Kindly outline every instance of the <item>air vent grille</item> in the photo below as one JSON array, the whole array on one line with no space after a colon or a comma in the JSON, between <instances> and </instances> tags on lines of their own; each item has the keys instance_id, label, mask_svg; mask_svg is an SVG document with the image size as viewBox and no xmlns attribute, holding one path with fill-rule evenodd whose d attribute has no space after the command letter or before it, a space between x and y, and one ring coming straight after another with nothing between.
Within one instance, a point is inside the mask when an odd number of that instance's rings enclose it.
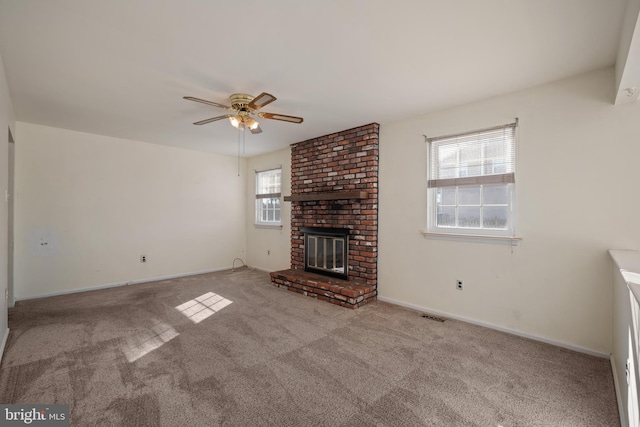
<instances>
[{"instance_id":1,"label":"air vent grille","mask_svg":"<svg viewBox=\"0 0 640 427\"><path fill-rule=\"evenodd\" d=\"M439 322L445 322L445 319L432 315L428 314L424 313L426 314L422 314L422 316L423 318Z\"/></svg>"}]
</instances>

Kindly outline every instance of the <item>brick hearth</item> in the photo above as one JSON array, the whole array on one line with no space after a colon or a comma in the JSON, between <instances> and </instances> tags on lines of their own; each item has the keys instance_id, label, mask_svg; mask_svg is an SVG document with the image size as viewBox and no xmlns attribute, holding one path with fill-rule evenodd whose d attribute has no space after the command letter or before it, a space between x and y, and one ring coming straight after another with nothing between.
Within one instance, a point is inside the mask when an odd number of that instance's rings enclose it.
<instances>
[{"instance_id":1,"label":"brick hearth","mask_svg":"<svg viewBox=\"0 0 640 427\"><path fill-rule=\"evenodd\" d=\"M328 302L350 308L357 308L375 298L376 294L376 287L373 285L333 278L323 275L297 270L290 269L270 273L272 284L278 287L286 287L288 290L312 297Z\"/></svg>"},{"instance_id":2,"label":"brick hearth","mask_svg":"<svg viewBox=\"0 0 640 427\"><path fill-rule=\"evenodd\" d=\"M276 286L285 286L291 290L344 306L355 308L377 297L377 245L378 221L377 217L378 187L378 156L379 124L371 124L312 139L292 145L291 188L292 192L291 227L291 269L271 273L272 283ZM336 279L304 271L304 234L301 227L349 228L349 261L348 280ZM320 195L330 197L337 194L346 194L348 198L341 198L334 200L308 200Z\"/></svg>"}]
</instances>

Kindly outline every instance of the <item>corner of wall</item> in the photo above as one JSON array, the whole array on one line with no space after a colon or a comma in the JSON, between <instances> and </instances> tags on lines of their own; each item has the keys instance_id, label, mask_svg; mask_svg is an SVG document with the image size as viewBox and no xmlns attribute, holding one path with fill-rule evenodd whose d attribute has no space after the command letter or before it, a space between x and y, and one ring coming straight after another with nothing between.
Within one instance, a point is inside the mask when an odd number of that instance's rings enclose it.
<instances>
[{"instance_id":1,"label":"corner of wall","mask_svg":"<svg viewBox=\"0 0 640 427\"><path fill-rule=\"evenodd\" d=\"M15 118L3 61L0 56L0 171L0 190L8 191L9 149L9 131L16 137L15 126ZM0 264L0 333L3 337L2 346L0 349L0 357L4 349L9 332L8 325L8 303L7 299L2 297L5 293L5 288L8 292L8 280L7 263ZM8 253L9 241L7 229L8 213L8 203L5 203L0 210L0 224L4 224L0 229L0 259L8 259Z\"/></svg>"}]
</instances>

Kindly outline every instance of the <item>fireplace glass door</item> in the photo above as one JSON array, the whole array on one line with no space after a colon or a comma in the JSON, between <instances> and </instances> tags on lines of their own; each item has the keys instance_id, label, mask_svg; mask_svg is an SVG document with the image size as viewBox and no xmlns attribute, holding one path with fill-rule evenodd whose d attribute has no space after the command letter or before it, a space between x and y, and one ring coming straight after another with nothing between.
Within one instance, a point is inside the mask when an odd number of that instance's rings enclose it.
<instances>
[{"instance_id":1,"label":"fireplace glass door","mask_svg":"<svg viewBox=\"0 0 640 427\"><path fill-rule=\"evenodd\" d=\"M334 233L319 228L320 232L312 231L305 233L305 270L328 275L347 278L347 274L348 230Z\"/></svg>"}]
</instances>

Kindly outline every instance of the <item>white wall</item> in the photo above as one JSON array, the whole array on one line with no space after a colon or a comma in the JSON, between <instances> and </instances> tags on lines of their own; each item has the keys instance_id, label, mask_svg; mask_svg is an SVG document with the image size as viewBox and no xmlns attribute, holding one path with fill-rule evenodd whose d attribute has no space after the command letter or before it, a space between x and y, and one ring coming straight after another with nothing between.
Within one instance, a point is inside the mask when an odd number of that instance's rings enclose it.
<instances>
[{"instance_id":1,"label":"white wall","mask_svg":"<svg viewBox=\"0 0 640 427\"><path fill-rule=\"evenodd\" d=\"M1 197L4 199L4 193L8 188L8 129L10 129L15 138L15 123L13 110L2 59L0 56L0 190L3 193ZM8 325L7 302L4 295L6 291L7 287L8 231L7 225L8 219L8 210L6 201L2 201L0 209L0 261L0 302L0 356L1 358L8 333Z\"/></svg>"},{"instance_id":2,"label":"white wall","mask_svg":"<svg viewBox=\"0 0 640 427\"><path fill-rule=\"evenodd\" d=\"M291 194L291 149L288 147L285 149L248 159L247 168L247 219L246 223L248 256L246 261L248 265L267 271L273 271L291 268L290 250L291 222L291 202L281 202L281 208L282 228L263 228L255 226L255 172L275 168L282 166L282 185L281 192L283 197Z\"/></svg>"},{"instance_id":3,"label":"white wall","mask_svg":"<svg viewBox=\"0 0 640 427\"><path fill-rule=\"evenodd\" d=\"M15 297L21 299L88 288L175 275L230 268L235 257L244 257L246 245L245 221L246 161L242 160L240 177L236 158L17 122L16 164ZM143 254L149 258L147 263L140 263L139 257Z\"/></svg>"},{"instance_id":4,"label":"white wall","mask_svg":"<svg viewBox=\"0 0 640 427\"><path fill-rule=\"evenodd\" d=\"M381 298L510 330L604 355L611 352L612 306L611 261L607 253L608 248L640 248L640 223L637 216L640 206L637 172L640 155L640 104L613 107L612 102L615 78L613 69L607 69L539 87L425 115L401 122L382 124L380 141L379 228L379 291ZM517 194L518 233L524 240L517 247L464 240L441 240L423 237L419 230L426 228L426 170L427 148L423 135L438 136L511 122L519 116L516 186ZM464 279L464 291L456 291L455 279Z\"/></svg>"}]
</instances>

